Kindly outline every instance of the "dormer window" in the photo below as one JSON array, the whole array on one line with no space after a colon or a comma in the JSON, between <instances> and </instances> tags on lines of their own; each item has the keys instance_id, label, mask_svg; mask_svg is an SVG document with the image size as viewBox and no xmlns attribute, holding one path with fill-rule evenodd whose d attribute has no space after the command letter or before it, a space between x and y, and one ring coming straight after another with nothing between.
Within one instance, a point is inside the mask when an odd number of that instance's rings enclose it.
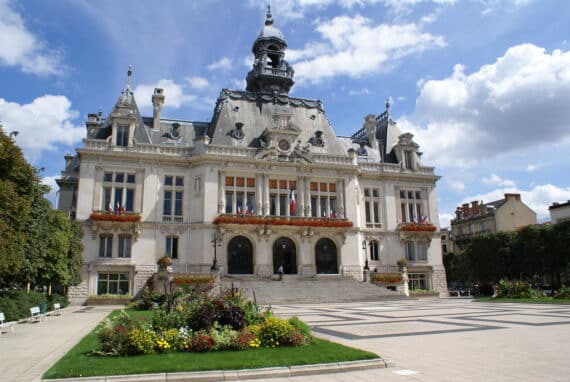
<instances>
[{"instance_id":1,"label":"dormer window","mask_svg":"<svg viewBox=\"0 0 570 382\"><path fill-rule=\"evenodd\" d=\"M173 123L171 129L171 135L173 139L176 139L180 137L180 124L176 123Z\"/></svg>"},{"instance_id":2,"label":"dormer window","mask_svg":"<svg viewBox=\"0 0 570 382\"><path fill-rule=\"evenodd\" d=\"M413 156L413 152L411 151L406 151L408 150L404 151L404 160L405 168L411 170L415 169Z\"/></svg>"},{"instance_id":3,"label":"dormer window","mask_svg":"<svg viewBox=\"0 0 570 382\"><path fill-rule=\"evenodd\" d=\"M128 147L129 130L129 127L126 125L118 125L116 131L116 143L115 141L116 146Z\"/></svg>"},{"instance_id":4,"label":"dormer window","mask_svg":"<svg viewBox=\"0 0 570 382\"><path fill-rule=\"evenodd\" d=\"M244 138L244 134L242 129L243 125L243 123L239 122L238 121L235 125L236 128L231 131L231 136L235 139L240 140Z\"/></svg>"}]
</instances>

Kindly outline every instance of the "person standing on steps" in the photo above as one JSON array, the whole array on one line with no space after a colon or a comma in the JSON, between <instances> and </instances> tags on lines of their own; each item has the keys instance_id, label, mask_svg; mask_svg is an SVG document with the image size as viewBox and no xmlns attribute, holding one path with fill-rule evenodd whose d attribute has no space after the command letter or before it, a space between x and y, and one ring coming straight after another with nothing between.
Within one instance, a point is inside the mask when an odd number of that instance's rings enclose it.
<instances>
[{"instance_id":1,"label":"person standing on steps","mask_svg":"<svg viewBox=\"0 0 570 382\"><path fill-rule=\"evenodd\" d=\"M277 272L279 276L279 280L280 282L283 278L284 271L283 266L284 265L280 265L278 268Z\"/></svg>"}]
</instances>

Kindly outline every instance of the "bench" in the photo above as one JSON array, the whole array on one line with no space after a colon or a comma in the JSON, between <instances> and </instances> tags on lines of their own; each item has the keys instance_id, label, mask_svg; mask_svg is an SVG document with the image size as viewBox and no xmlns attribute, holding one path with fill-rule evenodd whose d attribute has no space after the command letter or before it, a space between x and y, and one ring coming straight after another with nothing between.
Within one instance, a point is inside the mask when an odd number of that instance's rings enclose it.
<instances>
[{"instance_id":1,"label":"bench","mask_svg":"<svg viewBox=\"0 0 570 382\"><path fill-rule=\"evenodd\" d=\"M62 315L63 313L63 309L62 311L60 303L54 303L53 306L53 315Z\"/></svg>"},{"instance_id":2,"label":"bench","mask_svg":"<svg viewBox=\"0 0 570 382\"><path fill-rule=\"evenodd\" d=\"M37 322L41 321L41 317L43 316L40 312L40 308L37 306L33 307L31 307L30 310L31 317L30 318L30 322Z\"/></svg>"},{"instance_id":3,"label":"bench","mask_svg":"<svg viewBox=\"0 0 570 382\"><path fill-rule=\"evenodd\" d=\"M6 328L5 321L5 316L3 312L0 312L0 335L4 334L3 333L3 329ZM13 333L14 329L13 325L10 325L11 330Z\"/></svg>"}]
</instances>

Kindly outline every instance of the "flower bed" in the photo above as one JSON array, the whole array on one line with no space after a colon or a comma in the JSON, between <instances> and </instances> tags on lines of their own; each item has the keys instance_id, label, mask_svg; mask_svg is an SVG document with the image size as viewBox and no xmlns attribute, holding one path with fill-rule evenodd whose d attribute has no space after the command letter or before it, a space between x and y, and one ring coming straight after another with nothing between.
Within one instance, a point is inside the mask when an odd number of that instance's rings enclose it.
<instances>
[{"instance_id":1,"label":"flower bed","mask_svg":"<svg viewBox=\"0 0 570 382\"><path fill-rule=\"evenodd\" d=\"M214 220L214 224L240 224L263 225L284 225L295 226L320 227L349 228L353 226L353 223L344 219L313 218L291 217L287 218L271 217L265 217L245 215L220 215Z\"/></svg>"},{"instance_id":2,"label":"flower bed","mask_svg":"<svg viewBox=\"0 0 570 382\"><path fill-rule=\"evenodd\" d=\"M436 231L437 227L431 224L408 223L407 223L401 225L400 228L402 231L415 232L432 232Z\"/></svg>"},{"instance_id":3,"label":"flower bed","mask_svg":"<svg viewBox=\"0 0 570 382\"><path fill-rule=\"evenodd\" d=\"M106 320L98 331L99 348L93 351L100 355L118 355L122 356L174 352L203 352L221 350L243 350L248 348L308 345L312 340L312 336L307 325L295 318L287 320L272 316L270 310L262 310L255 304L243 298L241 293L233 289L224 290L215 296L204 291L194 289L191 293L184 292L182 287L182 292L172 296L174 303L164 305L153 311L151 320L136 320L124 312L115 318ZM178 277L178 285L202 285L210 282L212 278L198 277Z\"/></svg>"},{"instance_id":4,"label":"flower bed","mask_svg":"<svg viewBox=\"0 0 570 382\"><path fill-rule=\"evenodd\" d=\"M141 222L141 215L137 213L130 213L124 212L120 213L110 212L103 212L94 212L90 215L90 219L97 221L101 221L124 222Z\"/></svg>"},{"instance_id":5,"label":"flower bed","mask_svg":"<svg viewBox=\"0 0 570 382\"><path fill-rule=\"evenodd\" d=\"M371 281L376 283L380 283L395 284L400 283L404 280L403 279L402 275L398 274L388 274L376 273L378 274L373 274L371 277Z\"/></svg>"}]
</instances>

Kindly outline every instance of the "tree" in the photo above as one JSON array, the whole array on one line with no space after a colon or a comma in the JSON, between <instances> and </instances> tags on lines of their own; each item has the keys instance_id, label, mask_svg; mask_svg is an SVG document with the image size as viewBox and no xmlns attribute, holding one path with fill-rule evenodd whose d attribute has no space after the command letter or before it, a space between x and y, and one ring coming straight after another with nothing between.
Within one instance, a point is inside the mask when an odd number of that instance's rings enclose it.
<instances>
[{"instance_id":1,"label":"tree","mask_svg":"<svg viewBox=\"0 0 570 382\"><path fill-rule=\"evenodd\" d=\"M513 272L511 266L513 260L512 251L512 243L516 233L508 232L497 232L494 233L476 236L471 241L465 252L468 257L469 266L472 271L473 277L481 283L494 283L505 277L513 277Z\"/></svg>"}]
</instances>

